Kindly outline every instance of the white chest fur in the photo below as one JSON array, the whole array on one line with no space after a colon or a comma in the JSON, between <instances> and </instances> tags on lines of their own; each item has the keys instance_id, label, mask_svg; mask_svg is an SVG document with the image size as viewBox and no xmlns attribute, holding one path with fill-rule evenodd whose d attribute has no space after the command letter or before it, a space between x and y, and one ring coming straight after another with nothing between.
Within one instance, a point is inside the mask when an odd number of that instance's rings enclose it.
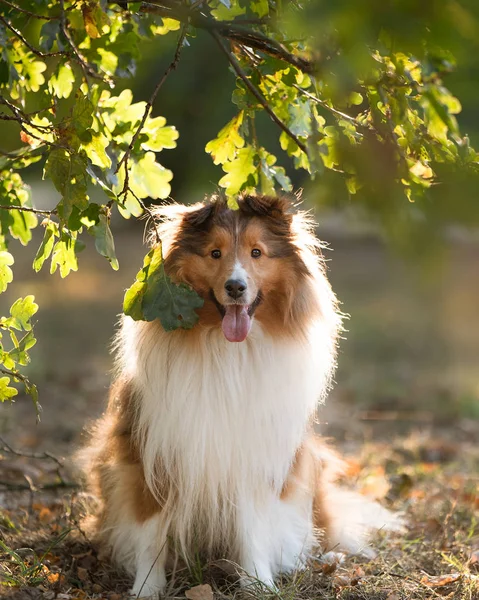
<instances>
[{"instance_id":1,"label":"white chest fur","mask_svg":"<svg viewBox=\"0 0 479 600\"><path fill-rule=\"evenodd\" d=\"M138 417L138 434L147 483L154 492L159 489L164 474L175 484L175 507L170 507L171 519L181 538L191 526L191 519L201 513L218 515L218 520L231 522L231 512L242 503L242 498L256 496L259 501L273 490L279 494L296 451L300 445L312 413L327 388L333 361L333 347L326 332L319 323L306 341L277 341L263 333L259 324L255 322L246 342L230 344L219 329L205 329L193 344L185 342L185 332L165 333L158 328L126 320L123 329L123 370L129 371L141 398ZM208 524L209 533L225 524L218 522L216 526ZM161 474L158 465L164 470Z\"/></svg>"}]
</instances>

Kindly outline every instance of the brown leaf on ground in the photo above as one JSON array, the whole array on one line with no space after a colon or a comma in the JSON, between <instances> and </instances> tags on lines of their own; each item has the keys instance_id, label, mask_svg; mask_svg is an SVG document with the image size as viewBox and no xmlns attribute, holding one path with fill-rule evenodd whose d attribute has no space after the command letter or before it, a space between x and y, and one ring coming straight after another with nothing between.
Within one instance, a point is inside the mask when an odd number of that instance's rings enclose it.
<instances>
[{"instance_id":1,"label":"brown leaf on ground","mask_svg":"<svg viewBox=\"0 0 479 600\"><path fill-rule=\"evenodd\" d=\"M185 592L185 596L190 600L213 600L213 592L211 586L208 584L199 585L194 587L190 589Z\"/></svg>"},{"instance_id":2,"label":"brown leaf on ground","mask_svg":"<svg viewBox=\"0 0 479 600\"><path fill-rule=\"evenodd\" d=\"M461 579L462 575L459 573L451 573L453 574L448 574L436 576L432 576L426 575L421 578L420 582L430 587L442 587L457 582Z\"/></svg>"},{"instance_id":3,"label":"brown leaf on ground","mask_svg":"<svg viewBox=\"0 0 479 600\"><path fill-rule=\"evenodd\" d=\"M473 550L470 556L469 561L469 566L474 568L474 570L479 570L479 549L475 550Z\"/></svg>"}]
</instances>

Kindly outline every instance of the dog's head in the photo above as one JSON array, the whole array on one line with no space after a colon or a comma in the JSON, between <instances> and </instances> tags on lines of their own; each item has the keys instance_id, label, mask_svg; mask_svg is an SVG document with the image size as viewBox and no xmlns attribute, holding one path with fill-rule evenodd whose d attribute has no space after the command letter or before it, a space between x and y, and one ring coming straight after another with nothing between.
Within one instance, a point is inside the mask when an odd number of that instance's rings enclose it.
<instances>
[{"instance_id":1,"label":"dog's head","mask_svg":"<svg viewBox=\"0 0 479 600\"><path fill-rule=\"evenodd\" d=\"M245 195L238 200L238 210L231 210L223 198L214 198L209 202L174 210L175 217L165 222L162 227L166 240L165 249L165 269L176 282L188 283L205 301L204 306L199 312L202 325L221 326L225 337L232 342L240 342L246 339L255 318L272 334L287 334L309 315L313 317L319 308L312 292L313 279L323 275L317 252L318 244L311 235L303 215L293 212L288 200L276 197Z\"/></svg>"}]
</instances>

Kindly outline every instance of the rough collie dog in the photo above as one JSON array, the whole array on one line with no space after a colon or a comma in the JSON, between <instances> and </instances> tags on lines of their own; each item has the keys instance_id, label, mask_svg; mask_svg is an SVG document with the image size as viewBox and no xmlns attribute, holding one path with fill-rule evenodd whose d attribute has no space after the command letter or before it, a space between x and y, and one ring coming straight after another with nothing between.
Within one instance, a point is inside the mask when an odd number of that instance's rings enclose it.
<instances>
[{"instance_id":1,"label":"rough collie dog","mask_svg":"<svg viewBox=\"0 0 479 600\"><path fill-rule=\"evenodd\" d=\"M171 207L158 214L166 271L174 281L189 284L205 301L195 328L165 332L159 322L136 322L124 317L116 342L117 370L105 416L98 422L85 455L87 472L101 507L94 526L104 547L135 576L133 595L153 597L165 590L165 565L168 553L179 553L187 560L198 552L234 560L247 583L254 578L271 585L278 574L302 567L319 542L323 549L340 548L354 552L365 550L367 531L392 523L388 511L336 488L331 478L338 459L311 431L315 410L328 391L335 363L336 345L340 322L336 300L325 275L319 243L313 234L312 223L284 198L244 195L238 199L238 210L231 210L221 197L189 207Z\"/></svg>"}]
</instances>

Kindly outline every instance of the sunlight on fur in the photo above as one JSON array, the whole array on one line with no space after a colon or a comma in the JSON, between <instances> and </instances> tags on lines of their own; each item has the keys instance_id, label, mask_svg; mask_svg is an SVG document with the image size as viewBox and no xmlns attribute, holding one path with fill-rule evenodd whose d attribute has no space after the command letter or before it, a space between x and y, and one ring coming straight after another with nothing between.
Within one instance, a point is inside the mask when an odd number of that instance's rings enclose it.
<instances>
[{"instance_id":1,"label":"sunlight on fur","mask_svg":"<svg viewBox=\"0 0 479 600\"><path fill-rule=\"evenodd\" d=\"M276 575L303 567L312 553L334 549L369 553L368 536L373 529L398 526L398 520L385 509L354 493L339 489L334 482L341 469L341 460L313 432L314 409L325 399L335 366L337 337L342 325L335 297L326 278L320 244L314 235L314 224L306 214L296 211L286 198L245 195L238 199L239 210L231 210L220 196L191 207L175 206L158 209L157 214L167 273L176 282L188 283L205 301L195 328L166 333L159 322L136 322L125 316L116 339L116 374L105 415L95 425L89 445L82 454L84 469L101 506L93 526L101 546L134 576L133 595L153 598L164 591L166 583L165 566L168 554L179 552L186 561L199 552L206 556L226 558L239 564L246 584L249 576L273 586Z\"/></svg>"}]
</instances>

